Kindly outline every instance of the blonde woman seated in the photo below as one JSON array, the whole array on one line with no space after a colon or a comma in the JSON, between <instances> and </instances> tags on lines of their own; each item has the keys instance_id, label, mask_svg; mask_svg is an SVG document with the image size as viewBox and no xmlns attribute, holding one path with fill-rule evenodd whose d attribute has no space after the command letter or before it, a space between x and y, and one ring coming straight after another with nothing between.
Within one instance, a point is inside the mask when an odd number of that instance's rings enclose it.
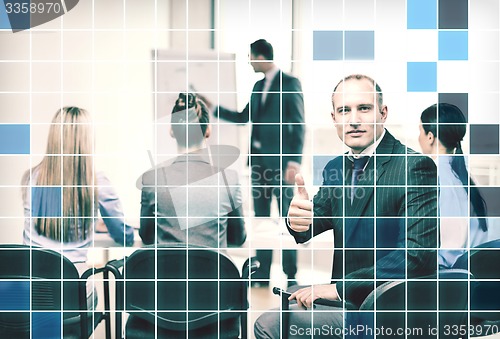
<instances>
[{"instance_id":1,"label":"blonde woman seated","mask_svg":"<svg viewBox=\"0 0 500 339\"><path fill-rule=\"evenodd\" d=\"M99 210L110 235L118 245L132 246L134 239L133 228L124 222L122 208L119 198L104 173L94 172L93 157L93 139L91 121L87 111L77 107L64 107L57 112L50 125L46 155L40 163L25 173L22 180L25 223L23 236L24 244L51 249L61 253L73 262L81 275L87 268L87 252L92 243L94 230ZM88 305L92 305L92 289L88 287L87 296Z\"/></svg>"}]
</instances>

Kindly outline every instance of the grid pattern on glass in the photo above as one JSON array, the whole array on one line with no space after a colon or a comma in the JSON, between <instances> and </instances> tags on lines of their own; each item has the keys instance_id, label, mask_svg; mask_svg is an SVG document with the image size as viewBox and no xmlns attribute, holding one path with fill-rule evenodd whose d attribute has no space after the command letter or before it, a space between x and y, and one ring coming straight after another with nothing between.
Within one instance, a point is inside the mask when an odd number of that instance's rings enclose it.
<instances>
[{"instance_id":1,"label":"grid pattern on glass","mask_svg":"<svg viewBox=\"0 0 500 339\"><path fill-rule=\"evenodd\" d=\"M247 164L252 146L252 126L281 135L278 147L261 156L275 156L280 165L289 157L302 156L301 170L311 199L323 183L323 171L328 162L348 150L338 138L331 117L331 93L337 80L351 73L369 74L381 84L389 113L385 126L401 142L419 152L420 113L435 102L456 104L466 115L466 133L462 142L465 164L487 205L488 240L497 239L500 215L498 203L499 167L499 104L498 47L498 3L494 1L408 0L402 3L395 0L359 1L261 1L197 0L164 2L155 0L63 1L62 15L54 15L42 22L24 13L14 18L8 11L17 3L23 12L22 1L0 1L0 74L0 141L0 163L2 167L0 221L2 243L23 243L25 222L32 226L36 219L62 218L64 188L58 185L38 186L21 181L24 172L36 166L45 155L51 119L57 109L70 105L87 109L92 116L92 176L102 180L90 185L113 202L113 208L123 211L119 217L94 208L88 219L102 218L110 235L98 233L83 248L69 246L86 257L91 265L104 264L98 252L107 253L109 259L132 253L124 244L142 246L140 224L161 219L178 223L187 241L195 239L207 222L216 222L214 234L218 235L225 221L242 217L224 214L241 206L248 238L242 248L226 249L238 267L258 249L298 249L297 280L305 284L329 282L334 240L327 237L314 240L309 246L295 245L273 201L270 219L254 215L252 180ZM191 77L206 78L193 87L211 101L239 111L250 101L250 116L262 102L251 102L251 94L281 101L280 113L287 113L286 97L296 94L279 88L266 91L252 87L260 78L249 65L250 43L264 37L275 47L275 62L282 71L291 73L301 81L305 107L305 122L259 121L241 126L210 116L211 134L206 143L220 158L209 163L210 170L188 184L183 176L175 182L163 182L162 164L175 161L180 151L170 135L172 102L165 106L166 98L193 90ZM359 192L374 190L373 214L358 217L369 240L361 245L348 241L338 248L346 258L366 254L374 264L392 250L402 262L408 261L409 246L393 247L384 242L384 225L395 232L401 223L407 227L413 221L411 216L385 215L376 209L385 192L411 191L419 186L406 183L364 184ZM399 306L398 320L417 326L423 310L447 309L425 320L440 331L458 306L449 304L448 292L466 295L472 279L446 284L431 280L406 284L407 296ZM247 296L251 302L248 331L251 335L255 319L268 308L279 307L279 300L253 287ZM142 174L152 169L151 214L141 219ZM51 195L61 210L48 210L22 202L23 189L34 195ZM291 142L282 136L299 124L306 127L302 154L291 152L285 147ZM365 328L379 328L387 320L378 312L366 313L365 319L346 312L346 324L366 324ZM275 251L269 283L286 287L286 280L279 266L285 264L287 256ZM36 310L19 305L18 312L32 311L31 323L61 323L60 315ZM436 304L413 309L411 305L418 291L435 292ZM161 71L168 68L183 70L168 91L160 85ZM174 200L175 214L161 215L158 205L164 194ZM445 196L454 191L471 192L471 183L438 186ZM32 330L32 335L58 336L63 334L61 325ZM260 191L270 196L290 193L280 181ZM340 220L347 234L356 218L346 213L347 200ZM372 284L384 281L383 268L378 266L367 280ZM486 306L468 296L468 316ZM161 55L168 48L182 51L176 59L165 60ZM478 218L467 200L465 223ZM102 278L95 278L91 284L98 287L99 302L102 306ZM493 290L496 276L485 283L481 290ZM406 166L420 156L402 154ZM349 185L340 186L341 196L352 194ZM460 225L463 215L446 215ZM160 233L154 226L150 235L154 243ZM372 174L377 176L378 156L374 157ZM130 241L130 226L135 228L135 242ZM51 249L62 250L56 242L45 245ZM261 174L278 177L280 170ZM203 199L202 208L195 206L198 197ZM468 267L472 270L476 264L471 257ZM407 166L400 175L407 181ZM209 246L221 250L217 241ZM91 204L98 206L98 195ZM107 178L99 177L102 169ZM261 160L255 156L250 163Z\"/></svg>"}]
</instances>

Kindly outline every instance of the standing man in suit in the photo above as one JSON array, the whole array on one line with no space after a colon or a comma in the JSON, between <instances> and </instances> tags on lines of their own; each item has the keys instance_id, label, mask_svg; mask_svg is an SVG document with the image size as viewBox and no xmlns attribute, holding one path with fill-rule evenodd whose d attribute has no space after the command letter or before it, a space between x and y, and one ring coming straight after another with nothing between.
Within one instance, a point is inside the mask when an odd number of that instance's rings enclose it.
<instances>
[{"instance_id":1,"label":"standing man in suit","mask_svg":"<svg viewBox=\"0 0 500 339\"><path fill-rule=\"evenodd\" d=\"M275 196L282 216L286 217L293 194L295 174L299 172L304 139L304 105L301 84L298 79L279 70L273 61L273 46L263 38L250 44L250 54L251 64L255 72L264 73L265 78L255 83L250 100L242 112L232 111L220 106L215 111L219 118L238 123L252 122L252 128L249 164L251 168L252 191L255 217L269 217L273 196ZM261 264L260 269L253 277L253 285L268 286L272 259L272 250L257 250L257 257ZM289 285L295 285L296 264L297 258L295 250L283 250L283 269L288 278Z\"/></svg>"},{"instance_id":2,"label":"standing man in suit","mask_svg":"<svg viewBox=\"0 0 500 339\"><path fill-rule=\"evenodd\" d=\"M351 75L337 83L332 96L333 111L331 115L339 137L348 148L348 152L331 160L323 170L323 184L311 203L300 173L296 177L298 191L291 203L288 222L289 230L299 244L306 242L316 235L328 230L334 230L334 257L331 283L295 289L289 300L296 300L295 309L311 309L313 301L317 299L342 300L358 308L379 281L410 278L432 274L437 268L436 249L438 245L437 216L437 180L436 167L431 159L408 148L395 139L384 127L388 114L388 108L383 103L382 91L374 80L365 75ZM343 309L318 305L314 310L319 312L292 312L290 318L290 330L298 328L317 329L326 324L335 328L344 328ZM267 312L256 321L255 332L257 338L280 338L279 313ZM327 337L335 337L339 332L329 332Z\"/></svg>"}]
</instances>

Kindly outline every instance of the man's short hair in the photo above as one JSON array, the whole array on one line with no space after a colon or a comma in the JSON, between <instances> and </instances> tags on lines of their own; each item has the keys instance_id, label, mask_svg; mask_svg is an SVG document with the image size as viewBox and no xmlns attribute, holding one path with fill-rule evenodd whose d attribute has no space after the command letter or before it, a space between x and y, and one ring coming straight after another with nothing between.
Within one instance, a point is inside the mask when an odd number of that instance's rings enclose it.
<instances>
[{"instance_id":1,"label":"man's short hair","mask_svg":"<svg viewBox=\"0 0 500 339\"><path fill-rule=\"evenodd\" d=\"M272 45L264 39L259 39L251 44L250 47L251 52L254 56L258 56L261 55L267 60L273 60L274 56L273 49Z\"/></svg>"},{"instance_id":2,"label":"man's short hair","mask_svg":"<svg viewBox=\"0 0 500 339\"><path fill-rule=\"evenodd\" d=\"M383 96L381 88L375 80L370 77L366 75L360 74L352 74L340 80L339 82L335 87L332 94L332 104L333 102L333 96L335 93L339 85L343 82L350 80L362 80L364 79L369 81L373 86L377 95L377 103L379 107L380 110L383 104Z\"/></svg>"}]
</instances>

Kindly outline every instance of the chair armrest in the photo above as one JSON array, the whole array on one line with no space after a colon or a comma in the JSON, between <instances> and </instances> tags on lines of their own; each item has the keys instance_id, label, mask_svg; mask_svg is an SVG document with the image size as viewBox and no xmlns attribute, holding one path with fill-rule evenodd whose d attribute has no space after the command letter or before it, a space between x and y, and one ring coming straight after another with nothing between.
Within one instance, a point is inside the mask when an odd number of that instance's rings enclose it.
<instances>
[{"instance_id":1,"label":"chair armrest","mask_svg":"<svg viewBox=\"0 0 500 339\"><path fill-rule=\"evenodd\" d=\"M121 269L124 265L124 261L126 260L126 256L125 258L118 260L113 260L108 262L105 267L106 267L106 269L114 275L115 279L119 279L123 278L121 271Z\"/></svg>"},{"instance_id":2,"label":"chair armrest","mask_svg":"<svg viewBox=\"0 0 500 339\"><path fill-rule=\"evenodd\" d=\"M243 265L242 270L242 278L245 279L250 279L250 275L256 272L260 267L260 263L257 259L257 257L252 257L247 259Z\"/></svg>"},{"instance_id":3,"label":"chair armrest","mask_svg":"<svg viewBox=\"0 0 500 339\"><path fill-rule=\"evenodd\" d=\"M407 283L403 280L398 280L400 281L389 281L379 286L370 293L363 302L360 307L360 310L373 310L376 297L380 296L391 289L399 287L403 289L403 294L405 291L405 283Z\"/></svg>"},{"instance_id":4,"label":"chair armrest","mask_svg":"<svg viewBox=\"0 0 500 339\"><path fill-rule=\"evenodd\" d=\"M81 275L81 279L87 280L90 276L101 273L107 270L106 267L96 268L92 267L88 269Z\"/></svg>"}]
</instances>

